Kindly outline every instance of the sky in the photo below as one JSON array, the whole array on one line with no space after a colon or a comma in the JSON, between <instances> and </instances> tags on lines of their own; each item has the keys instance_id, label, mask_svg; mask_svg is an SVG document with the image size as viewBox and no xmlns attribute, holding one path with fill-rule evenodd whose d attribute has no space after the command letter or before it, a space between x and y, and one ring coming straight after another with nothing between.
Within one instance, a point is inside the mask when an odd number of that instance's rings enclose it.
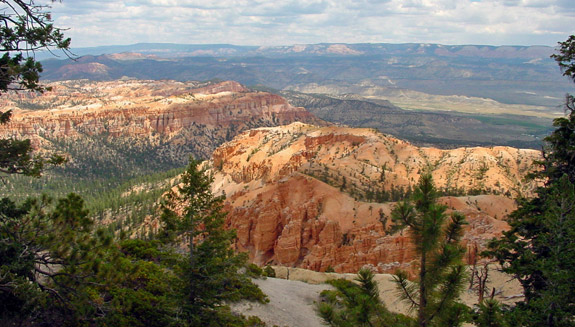
<instances>
[{"instance_id":1,"label":"sky","mask_svg":"<svg viewBox=\"0 0 575 327\"><path fill-rule=\"evenodd\" d=\"M72 39L72 48L108 45L124 45L140 43L223 44L267 46L324 43L416 43L509 45L543 45L554 46L575 32L575 0L123 0L64 0L51 3L55 26L69 29L64 33ZM50 0L37 0L37 4Z\"/></svg>"}]
</instances>

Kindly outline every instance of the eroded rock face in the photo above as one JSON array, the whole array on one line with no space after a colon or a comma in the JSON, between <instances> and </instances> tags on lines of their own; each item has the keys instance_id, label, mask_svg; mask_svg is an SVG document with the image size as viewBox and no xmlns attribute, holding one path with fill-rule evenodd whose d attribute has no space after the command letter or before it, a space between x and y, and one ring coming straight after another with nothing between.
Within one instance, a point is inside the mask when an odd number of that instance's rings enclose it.
<instances>
[{"instance_id":1,"label":"eroded rock face","mask_svg":"<svg viewBox=\"0 0 575 327\"><path fill-rule=\"evenodd\" d=\"M190 154L206 158L220 144L246 129L263 126L275 126L298 121L325 124L304 109L291 106L281 97L270 93L250 91L237 82L229 81L213 84L194 82L158 81L141 81L135 80L104 82L93 82L82 80L58 82L49 85L53 90L40 95L32 93L21 93L2 96L2 109L13 109L13 118L0 132L0 137L31 138L36 146L55 149L68 148L59 143L81 142L92 144L105 140L105 146L111 144L119 148L141 148L141 152L152 151L151 159L164 160L168 158L183 164Z\"/></svg>"},{"instance_id":2,"label":"eroded rock face","mask_svg":"<svg viewBox=\"0 0 575 327\"><path fill-rule=\"evenodd\" d=\"M49 135L55 137L69 137L84 133L89 135L108 133L113 136L125 135L130 136L158 133L173 134L193 125L199 125L224 127L234 124L251 124L259 119L276 124L284 124L300 119L318 121L304 109L292 107L281 97L263 92L251 92L238 83L230 81L198 88L195 83L183 83L171 81L128 81L105 82L67 81L49 85L54 90L43 95L27 94L14 95L4 102L5 108L15 110L11 122L5 127L14 135L20 136Z\"/></svg>"},{"instance_id":3,"label":"eroded rock face","mask_svg":"<svg viewBox=\"0 0 575 327\"><path fill-rule=\"evenodd\" d=\"M228 226L238 231L237 249L249 252L251 259L258 264L270 263L322 271L330 267L339 272L355 272L364 265L373 266L378 272L391 272L400 267L409 269L415 251L407 232L390 234L392 202L379 203L367 198L369 189L383 190L388 193L395 189L415 184L424 170L431 170L438 188L447 192L454 188L460 193L479 192L483 195L467 196L446 196L440 199L450 211L455 210L465 213L468 223L464 241L470 250L467 258L471 263L490 238L499 236L508 226L502 219L515 208L515 201L505 195L530 194L535 184L523 180L524 175L533 168L532 161L541 155L536 151L503 147L442 150L431 148L417 148L408 143L370 130L335 127L318 127L297 123L288 126L256 129L244 133L214 151L211 163L215 178L214 189L216 193L225 192L228 198Z\"/></svg>"}]
</instances>

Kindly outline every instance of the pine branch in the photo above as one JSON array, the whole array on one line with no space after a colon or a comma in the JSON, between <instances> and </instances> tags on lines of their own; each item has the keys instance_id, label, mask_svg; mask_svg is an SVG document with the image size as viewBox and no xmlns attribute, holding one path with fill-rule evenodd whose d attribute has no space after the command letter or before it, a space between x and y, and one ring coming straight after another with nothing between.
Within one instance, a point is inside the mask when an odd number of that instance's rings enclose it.
<instances>
[{"instance_id":1,"label":"pine branch","mask_svg":"<svg viewBox=\"0 0 575 327\"><path fill-rule=\"evenodd\" d=\"M419 307L419 303L415 299L417 295L413 284L411 284L407 278L407 274L403 271L399 271L393 277L394 281L399 287L402 292L400 292L400 297L408 301L411 309Z\"/></svg>"}]
</instances>

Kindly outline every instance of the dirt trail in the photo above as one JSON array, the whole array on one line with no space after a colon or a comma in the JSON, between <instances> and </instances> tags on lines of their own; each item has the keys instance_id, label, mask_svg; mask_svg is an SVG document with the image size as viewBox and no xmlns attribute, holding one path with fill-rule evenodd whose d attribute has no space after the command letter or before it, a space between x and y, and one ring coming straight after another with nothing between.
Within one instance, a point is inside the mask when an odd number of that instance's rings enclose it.
<instances>
[{"instance_id":1,"label":"dirt trail","mask_svg":"<svg viewBox=\"0 0 575 327\"><path fill-rule=\"evenodd\" d=\"M326 284L313 285L304 282L274 278L267 278L267 279L254 281L268 297L270 301L268 304L264 304L249 302L244 302L233 305L233 311L242 313L246 316L258 316L270 327L276 325L282 327L318 327L325 326L320 318L314 310L314 303L319 301L319 295L322 290L332 288Z\"/></svg>"},{"instance_id":2,"label":"dirt trail","mask_svg":"<svg viewBox=\"0 0 575 327\"><path fill-rule=\"evenodd\" d=\"M315 311L315 303L320 301L319 294L323 290L332 288L324 282L330 279L344 278L352 281L357 276L353 274L322 273L296 268L274 267L278 278L259 279L254 281L268 297L270 302L266 304L247 302L232 304L232 310L247 316L259 316L268 326L291 327L316 327L325 326ZM496 299L504 303L511 303L522 299L520 286L516 281L510 282L508 276L493 269L489 272L490 276L488 288L496 288ZM381 298L389 310L396 312L407 313L407 306L398 300L396 288L392 280L392 275L384 274L378 274L374 277L378 284ZM465 304L472 306L477 302L476 291L464 291L461 297Z\"/></svg>"}]
</instances>

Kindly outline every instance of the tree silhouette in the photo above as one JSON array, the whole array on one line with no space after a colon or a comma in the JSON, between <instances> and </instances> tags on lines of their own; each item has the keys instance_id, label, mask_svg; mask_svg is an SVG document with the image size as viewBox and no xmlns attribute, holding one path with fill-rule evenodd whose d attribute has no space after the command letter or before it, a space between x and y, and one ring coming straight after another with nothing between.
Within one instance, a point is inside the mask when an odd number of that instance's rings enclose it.
<instances>
[{"instance_id":1,"label":"tree silhouette","mask_svg":"<svg viewBox=\"0 0 575 327\"><path fill-rule=\"evenodd\" d=\"M36 4L34 0L0 0L0 20L1 24L0 33L0 52L5 53L0 59L0 92L11 90L21 90L26 89L30 90L41 91L45 89L38 83L42 69L42 65L34 59L34 52L42 50L60 49L69 54L70 39L65 37L61 29L54 27L50 14L47 10L49 6Z\"/></svg>"}]
</instances>

